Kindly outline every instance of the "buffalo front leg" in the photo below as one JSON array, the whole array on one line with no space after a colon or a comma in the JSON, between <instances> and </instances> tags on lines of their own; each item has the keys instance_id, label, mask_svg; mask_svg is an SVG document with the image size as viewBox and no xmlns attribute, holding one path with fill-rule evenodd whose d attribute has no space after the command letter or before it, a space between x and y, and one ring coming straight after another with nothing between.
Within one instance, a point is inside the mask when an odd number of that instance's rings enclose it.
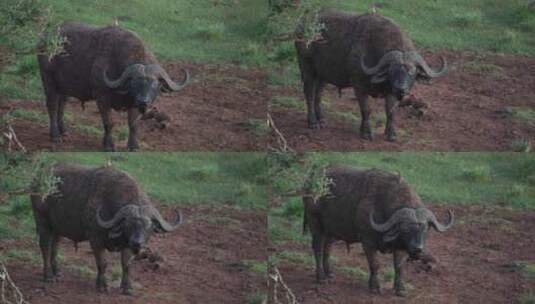
<instances>
[{"instance_id":1,"label":"buffalo front leg","mask_svg":"<svg viewBox=\"0 0 535 304\"><path fill-rule=\"evenodd\" d=\"M93 247L92 249L94 253L97 267L97 271L96 286L98 292L107 292L108 288L106 279L105 275L107 264L104 248L96 248L92 246Z\"/></svg>"},{"instance_id":2,"label":"buffalo front leg","mask_svg":"<svg viewBox=\"0 0 535 304\"><path fill-rule=\"evenodd\" d=\"M43 280L46 282L54 282L54 274L51 265L51 256L53 236L50 232L41 232L39 235L39 244L41 251L43 262Z\"/></svg>"},{"instance_id":3,"label":"buffalo front leg","mask_svg":"<svg viewBox=\"0 0 535 304\"><path fill-rule=\"evenodd\" d=\"M357 92L355 88L355 95L358 101L361 115L360 136L363 139L368 140L372 140L373 138L370 125L370 109L368 103L368 95Z\"/></svg>"},{"instance_id":4,"label":"buffalo front leg","mask_svg":"<svg viewBox=\"0 0 535 304\"><path fill-rule=\"evenodd\" d=\"M61 141L60 136L60 132L58 124L58 113L60 105L59 106L60 100L60 96L55 92L50 91L52 90L47 90L46 95L46 104L49 117L49 121L50 127L49 132L51 141L55 143L59 143Z\"/></svg>"},{"instance_id":5,"label":"buffalo front leg","mask_svg":"<svg viewBox=\"0 0 535 304\"><path fill-rule=\"evenodd\" d=\"M326 122L323 114L321 102L322 95L325 84L319 81L315 83L314 92L314 104L317 122L318 122L320 128L322 128L326 127Z\"/></svg>"},{"instance_id":6,"label":"buffalo front leg","mask_svg":"<svg viewBox=\"0 0 535 304\"><path fill-rule=\"evenodd\" d=\"M127 146L129 151L134 151L139 149L139 147L137 139L137 126L138 118L140 115L139 111L135 108L130 108L128 111L128 118L129 134Z\"/></svg>"},{"instance_id":7,"label":"buffalo front leg","mask_svg":"<svg viewBox=\"0 0 535 304\"><path fill-rule=\"evenodd\" d=\"M113 123L111 116L111 109L107 102L97 101L99 111L103 122L104 132L102 143L104 151L115 151L115 147L113 141L112 135Z\"/></svg>"},{"instance_id":8,"label":"buffalo front leg","mask_svg":"<svg viewBox=\"0 0 535 304\"><path fill-rule=\"evenodd\" d=\"M60 277L61 275L57 260L58 251L59 237L55 234L51 240L51 258L50 256L51 262L51 266L53 274L56 279Z\"/></svg>"},{"instance_id":9,"label":"buffalo front leg","mask_svg":"<svg viewBox=\"0 0 535 304\"><path fill-rule=\"evenodd\" d=\"M326 278L324 269L323 264L323 257L324 251L325 237L322 235L314 234L313 236L312 243L312 247L314 254L316 265L316 277L317 283L321 283L320 284L324 282Z\"/></svg>"},{"instance_id":10,"label":"buffalo front leg","mask_svg":"<svg viewBox=\"0 0 535 304\"><path fill-rule=\"evenodd\" d=\"M121 251L122 278L121 281L121 290L123 294L128 295L132 295L133 290L131 284L129 276L129 267L132 260L132 253L130 249L125 249Z\"/></svg>"},{"instance_id":11,"label":"buffalo front leg","mask_svg":"<svg viewBox=\"0 0 535 304\"><path fill-rule=\"evenodd\" d=\"M304 92L306 100L307 109L307 113L308 127L312 129L319 129L320 127L318 121L316 112L315 97L315 93L316 89L315 87L316 81L309 76L306 76L304 80Z\"/></svg>"},{"instance_id":12,"label":"buffalo front leg","mask_svg":"<svg viewBox=\"0 0 535 304\"><path fill-rule=\"evenodd\" d=\"M397 250L393 252L393 260L395 273L394 286L395 294L398 296L402 296L402 297L406 296L406 290L403 281L403 268L402 266L405 256L404 252Z\"/></svg>"},{"instance_id":13,"label":"buffalo front leg","mask_svg":"<svg viewBox=\"0 0 535 304\"><path fill-rule=\"evenodd\" d=\"M58 99L58 115L57 117L59 132L61 136L66 136L68 132L68 130L64 122L64 111L66 103L66 99L67 99L65 95L61 95Z\"/></svg>"},{"instance_id":14,"label":"buffalo front leg","mask_svg":"<svg viewBox=\"0 0 535 304\"><path fill-rule=\"evenodd\" d=\"M398 104L398 100L393 96L388 94L385 98L385 109L387 121L386 120L385 135L387 140L392 142L396 140L396 134L394 124L394 112L396 109Z\"/></svg>"},{"instance_id":15,"label":"buffalo front leg","mask_svg":"<svg viewBox=\"0 0 535 304\"><path fill-rule=\"evenodd\" d=\"M379 294L381 293L380 288L380 286L378 278L379 264L377 258L377 253L375 248L371 246L363 245L363 248L366 255L369 267L370 274L369 279L369 287L373 294L374 293Z\"/></svg>"},{"instance_id":16,"label":"buffalo front leg","mask_svg":"<svg viewBox=\"0 0 535 304\"><path fill-rule=\"evenodd\" d=\"M334 278L331 267L330 262L330 253L333 242L331 238L327 238L324 243L323 258L323 266L324 272L327 278Z\"/></svg>"}]
</instances>

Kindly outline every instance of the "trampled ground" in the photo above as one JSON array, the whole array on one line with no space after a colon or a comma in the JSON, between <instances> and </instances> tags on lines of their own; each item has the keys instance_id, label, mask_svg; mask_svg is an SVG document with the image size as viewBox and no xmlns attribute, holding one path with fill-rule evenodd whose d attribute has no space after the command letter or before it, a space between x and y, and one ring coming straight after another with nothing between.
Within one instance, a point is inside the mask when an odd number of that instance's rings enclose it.
<instances>
[{"instance_id":1,"label":"trampled ground","mask_svg":"<svg viewBox=\"0 0 535 304\"><path fill-rule=\"evenodd\" d=\"M314 266L310 246L298 243L273 246L274 252L291 251L303 254L310 257L309 262L291 262L287 259L279 263L279 268L288 286L292 289L300 303L335 303L339 304L352 303L517 303L528 291L535 289L535 279L523 269L522 262L535 263L535 213L531 211L514 211L507 209L497 209L463 206L453 208L456 218L456 223L452 229L442 234L431 232L427 242L427 247L437 261L428 272L421 263L415 262L408 264L405 280L410 285L408 298L400 298L395 296L392 289L392 277L387 280L382 276L382 295L376 296L369 293L367 285L367 263L360 244L353 244L348 255L345 244L337 243L333 249L335 279L327 284L319 285L315 283ZM381 255L382 270L393 267L391 255ZM441 217L445 215L446 206L430 206Z\"/></svg>"},{"instance_id":2,"label":"trampled ground","mask_svg":"<svg viewBox=\"0 0 535 304\"><path fill-rule=\"evenodd\" d=\"M265 217L258 211L240 211L229 206L181 207L186 222L174 233L152 238L149 243L149 248L163 257L163 262L151 262L146 259L134 261L130 276L134 282L134 296L122 296L118 288L120 273L120 263L118 254L108 255L108 268L107 272L110 289L109 294L97 294L95 286L95 261L87 243L81 243L77 253L69 241L64 240L61 244L63 277L60 282L50 284L42 282L42 270L37 243L32 240L19 241L9 244L0 240L0 247L11 250L16 249L33 251L33 263L11 260L6 265L12 277L30 303L207 303L245 303L256 295L265 293L266 229ZM171 216L172 212L170 208L165 208L164 215Z\"/></svg>"},{"instance_id":3,"label":"trampled ground","mask_svg":"<svg viewBox=\"0 0 535 304\"><path fill-rule=\"evenodd\" d=\"M436 53L424 52L424 57L432 64L437 65L439 55L445 56L449 64L449 71L446 76L436 79L430 86L417 84L413 90L415 97L426 105L423 116L419 118L416 110L409 106L399 108L396 113L396 125L398 132L398 141L394 143L386 142L383 134L385 118L383 100L369 100L372 111L372 127L375 137L372 143L359 138L360 112L351 88L345 90L342 98L338 98L338 91L331 86L326 90L324 100L328 100L327 111L327 128L319 130L312 130L307 127L307 123L301 86L274 90L273 96L287 96L299 101L299 107L274 105L270 107L275 124L285 136L290 146L299 151L321 150L338 151L372 150L391 151L414 150L451 151L502 151L511 150L512 143L516 140L535 140L535 122L532 116L535 106L535 58L509 55L479 55L467 53L440 52Z\"/></svg>"},{"instance_id":4,"label":"trampled ground","mask_svg":"<svg viewBox=\"0 0 535 304\"><path fill-rule=\"evenodd\" d=\"M173 79L182 79L183 75L180 68L187 68L193 77L190 85L180 92L160 96L156 104L159 111L170 116L170 122L165 129L156 128L153 120L140 120L140 130L139 135L141 150L164 151L250 151L263 150L267 139L263 134L267 104L264 72L257 70L240 68L235 66L222 64L218 65L169 63L165 67ZM102 124L95 102L87 102L83 111L79 101L74 99L67 104L66 113L69 117L70 135L63 143L55 145L48 138L48 118L44 101L14 101L2 103L0 107L0 115L18 109L35 114L29 118L23 116L13 122L13 127L22 144L30 151L42 150L67 151L97 151L101 149ZM127 126L126 113L113 112L115 141L117 150L126 150Z\"/></svg>"}]
</instances>

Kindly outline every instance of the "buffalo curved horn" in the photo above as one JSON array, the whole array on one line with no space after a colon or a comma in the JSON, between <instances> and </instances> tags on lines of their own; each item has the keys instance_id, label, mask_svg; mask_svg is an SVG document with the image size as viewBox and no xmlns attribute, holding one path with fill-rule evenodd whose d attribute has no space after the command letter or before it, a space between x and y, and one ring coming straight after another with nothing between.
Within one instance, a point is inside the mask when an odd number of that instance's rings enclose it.
<instances>
[{"instance_id":1,"label":"buffalo curved horn","mask_svg":"<svg viewBox=\"0 0 535 304\"><path fill-rule=\"evenodd\" d=\"M181 90L189 83L190 79L190 75L188 71L184 69L183 70L184 74L185 74L184 78L185 79L180 82L174 82L167 73L160 65L156 64L152 64L147 66L150 70L152 72L156 74L157 74L159 79L162 80L162 84L163 84L165 89L169 91L179 91Z\"/></svg>"},{"instance_id":2,"label":"buffalo curved horn","mask_svg":"<svg viewBox=\"0 0 535 304\"><path fill-rule=\"evenodd\" d=\"M444 75L447 72L448 68L446 60L443 56L439 56L442 62L442 67L437 71L433 70L427 63L419 53L415 52L411 52L407 54L410 59L415 61L420 66L427 76L434 78Z\"/></svg>"},{"instance_id":3,"label":"buffalo curved horn","mask_svg":"<svg viewBox=\"0 0 535 304\"><path fill-rule=\"evenodd\" d=\"M182 221L182 217L181 213L177 210L175 210L177 216L175 222L172 224L168 223L162 216L157 209L151 206L149 208L149 213L152 220L158 224L158 230L161 230L161 232L170 232L178 228Z\"/></svg>"},{"instance_id":4,"label":"buffalo curved horn","mask_svg":"<svg viewBox=\"0 0 535 304\"><path fill-rule=\"evenodd\" d=\"M364 58L365 56L361 56L361 69L368 75L374 75L378 73L386 64L390 63L394 59L399 61L403 60L403 54L401 51L395 50L384 54L377 65L373 67L370 67L366 66Z\"/></svg>"},{"instance_id":5,"label":"buffalo curved horn","mask_svg":"<svg viewBox=\"0 0 535 304\"><path fill-rule=\"evenodd\" d=\"M373 215L374 213L373 211L371 212L369 217L372 228L378 232L385 232L389 230L402 219L404 218L415 219L416 215L415 214L415 210L410 208L403 208L398 210L384 223L380 224L375 222Z\"/></svg>"},{"instance_id":6,"label":"buffalo curved horn","mask_svg":"<svg viewBox=\"0 0 535 304\"><path fill-rule=\"evenodd\" d=\"M105 84L110 88L114 89L120 87L124 82L127 79L133 74L137 72L143 74L145 73L145 66L142 64L134 64L127 67L119 78L115 80L110 80L108 76L107 75L107 70L104 70L103 75L103 79Z\"/></svg>"},{"instance_id":7,"label":"buffalo curved horn","mask_svg":"<svg viewBox=\"0 0 535 304\"><path fill-rule=\"evenodd\" d=\"M448 209L449 220L447 224L443 224L439 223L435 215L431 210L427 209L426 210L426 215L430 225L434 227L436 231L441 232L443 232L447 230L453 225L454 221L454 216L452 211Z\"/></svg>"},{"instance_id":8,"label":"buffalo curved horn","mask_svg":"<svg viewBox=\"0 0 535 304\"><path fill-rule=\"evenodd\" d=\"M101 227L105 229L109 229L116 225L119 222L126 216L132 214L139 215L139 206L137 205L130 204L125 206L124 206L115 213L112 219L108 220L104 220L100 215L101 210L102 206L98 207L97 211L96 212L96 216L97 224Z\"/></svg>"}]
</instances>

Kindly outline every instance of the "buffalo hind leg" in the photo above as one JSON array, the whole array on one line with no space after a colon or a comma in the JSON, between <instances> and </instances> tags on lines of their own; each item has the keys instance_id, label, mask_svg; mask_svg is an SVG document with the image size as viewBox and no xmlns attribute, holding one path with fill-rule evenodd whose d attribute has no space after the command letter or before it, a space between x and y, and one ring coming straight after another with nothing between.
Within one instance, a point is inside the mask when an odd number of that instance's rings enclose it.
<instances>
[{"instance_id":1,"label":"buffalo hind leg","mask_svg":"<svg viewBox=\"0 0 535 304\"><path fill-rule=\"evenodd\" d=\"M385 109L387 121L386 120L385 135L387 140L393 142L396 140L396 133L394 125L394 112L397 107L398 103L398 101L395 97L391 95L387 95L385 98Z\"/></svg>"},{"instance_id":2,"label":"buffalo hind leg","mask_svg":"<svg viewBox=\"0 0 535 304\"><path fill-rule=\"evenodd\" d=\"M129 276L129 267L132 259L132 254L131 250L127 248L121 251L121 260L122 270L121 289L122 293L126 295L132 295L133 291L131 284L131 282Z\"/></svg>"},{"instance_id":3,"label":"buffalo hind leg","mask_svg":"<svg viewBox=\"0 0 535 304\"><path fill-rule=\"evenodd\" d=\"M368 95L360 93L355 89L355 95L358 101L361 114L360 137L366 140L372 140L373 138L370 125L370 110L368 102Z\"/></svg>"},{"instance_id":4,"label":"buffalo hind leg","mask_svg":"<svg viewBox=\"0 0 535 304\"><path fill-rule=\"evenodd\" d=\"M394 287L395 295L403 297L407 295L406 290L403 281L403 270L402 266L405 256L404 252L399 250L395 250L393 254L394 269L395 271Z\"/></svg>"},{"instance_id":5,"label":"buffalo hind leg","mask_svg":"<svg viewBox=\"0 0 535 304\"><path fill-rule=\"evenodd\" d=\"M375 248L371 246L368 246L363 244L363 248L367 258L370 273L368 285L372 293L380 294L381 293L379 281L378 279L379 263L377 259L377 252Z\"/></svg>"},{"instance_id":6,"label":"buffalo hind leg","mask_svg":"<svg viewBox=\"0 0 535 304\"><path fill-rule=\"evenodd\" d=\"M103 248L97 248L93 246L92 245L92 249L94 253L97 267L97 271L96 286L98 292L107 292L108 288L106 279L105 275L107 264L105 253L105 249Z\"/></svg>"},{"instance_id":7,"label":"buffalo hind leg","mask_svg":"<svg viewBox=\"0 0 535 304\"><path fill-rule=\"evenodd\" d=\"M134 151L139 149L139 145L137 139L137 124L138 118L140 114L137 108L132 107L128 111L128 117L129 135L128 140L127 147L129 151Z\"/></svg>"},{"instance_id":8,"label":"buffalo hind leg","mask_svg":"<svg viewBox=\"0 0 535 304\"><path fill-rule=\"evenodd\" d=\"M324 282L326 278L324 268L323 266L324 264L323 256L324 252L325 240L325 236L322 234L313 234L312 241L312 246L314 253L316 265L316 277L317 283L321 283L320 284Z\"/></svg>"},{"instance_id":9,"label":"buffalo hind leg","mask_svg":"<svg viewBox=\"0 0 535 304\"><path fill-rule=\"evenodd\" d=\"M111 116L111 109L108 102L101 101L97 101L98 108L102 118L104 130L104 134L102 143L105 151L115 151L115 147L113 141L112 135L113 123Z\"/></svg>"}]
</instances>

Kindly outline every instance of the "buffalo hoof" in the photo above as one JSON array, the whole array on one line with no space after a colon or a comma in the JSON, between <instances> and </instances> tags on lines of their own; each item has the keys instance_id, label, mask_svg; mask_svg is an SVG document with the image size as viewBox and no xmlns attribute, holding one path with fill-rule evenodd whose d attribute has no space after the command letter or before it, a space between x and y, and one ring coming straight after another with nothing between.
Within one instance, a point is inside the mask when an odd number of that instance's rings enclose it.
<instances>
[{"instance_id":1,"label":"buffalo hoof","mask_svg":"<svg viewBox=\"0 0 535 304\"><path fill-rule=\"evenodd\" d=\"M139 146L136 142L135 144L128 144L128 151L133 152L137 151L138 149L139 151Z\"/></svg>"},{"instance_id":2,"label":"buffalo hoof","mask_svg":"<svg viewBox=\"0 0 535 304\"><path fill-rule=\"evenodd\" d=\"M373 136L372 136L371 132L362 132L361 130L360 135L361 139L362 139L366 140L371 141L373 140Z\"/></svg>"},{"instance_id":3,"label":"buffalo hoof","mask_svg":"<svg viewBox=\"0 0 535 304\"><path fill-rule=\"evenodd\" d=\"M51 142L55 144L58 144L62 142L62 138L59 136L55 137L51 137Z\"/></svg>"},{"instance_id":4,"label":"buffalo hoof","mask_svg":"<svg viewBox=\"0 0 535 304\"><path fill-rule=\"evenodd\" d=\"M108 293L108 287L106 286L97 286L97 292L102 293Z\"/></svg>"},{"instance_id":5,"label":"buffalo hoof","mask_svg":"<svg viewBox=\"0 0 535 304\"><path fill-rule=\"evenodd\" d=\"M114 152L116 151L114 146L104 146L103 148L105 152Z\"/></svg>"},{"instance_id":6,"label":"buffalo hoof","mask_svg":"<svg viewBox=\"0 0 535 304\"><path fill-rule=\"evenodd\" d=\"M319 121L320 128L325 128L327 127L327 123L326 121L322 119L322 120Z\"/></svg>"},{"instance_id":7,"label":"buffalo hoof","mask_svg":"<svg viewBox=\"0 0 535 304\"><path fill-rule=\"evenodd\" d=\"M316 130L321 129L321 124L317 122L310 123L309 121L308 127L311 129Z\"/></svg>"},{"instance_id":8,"label":"buffalo hoof","mask_svg":"<svg viewBox=\"0 0 535 304\"><path fill-rule=\"evenodd\" d=\"M380 288L374 288L370 289L370 292L375 295L381 295L381 293L382 293Z\"/></svg>"},{"instance_id":9,"label":"buffalo hoof","mask_svg":"<svg viewBox=\"0 0 535 304\"><path fill-rule=\"evenodd\" d=\"M391 142L395 142L397 138L396 134L394 133L388 133L390 134L386 134L386 137L387 141Z\"/></svg>"},{"instance_id":10,"label":"buffalo hoof","mask_svg":"<svg viewBox=\"0 0 535 304\"><path fill-rule=\"evenodd\" d=\"M124 295L132 296L133 294L133 289L131 288L122 288L121 293Z\"/></svg>"},{"instance_id":11,"label":"buffalo hoof","mask_svg":"<svg viewBox=\"0 0 535 304\"><path fill-rule=\"evenodd\" d=\"M49 283L53 283L58 281L56 277L51 275L49 276L45 276L43 279L44 282Z\"/></svg>"},{"instance_id":12,"label":"buffalo hoof","mask_svg":"<svg viewBox=\"0 0 535 304\"><path fill-rule=\"evenodd\" d=\"M407 291L404 289L396 289L395 291L395 295L401 297L406 297L407 295Z\"/></svg>"}]
</instances>

